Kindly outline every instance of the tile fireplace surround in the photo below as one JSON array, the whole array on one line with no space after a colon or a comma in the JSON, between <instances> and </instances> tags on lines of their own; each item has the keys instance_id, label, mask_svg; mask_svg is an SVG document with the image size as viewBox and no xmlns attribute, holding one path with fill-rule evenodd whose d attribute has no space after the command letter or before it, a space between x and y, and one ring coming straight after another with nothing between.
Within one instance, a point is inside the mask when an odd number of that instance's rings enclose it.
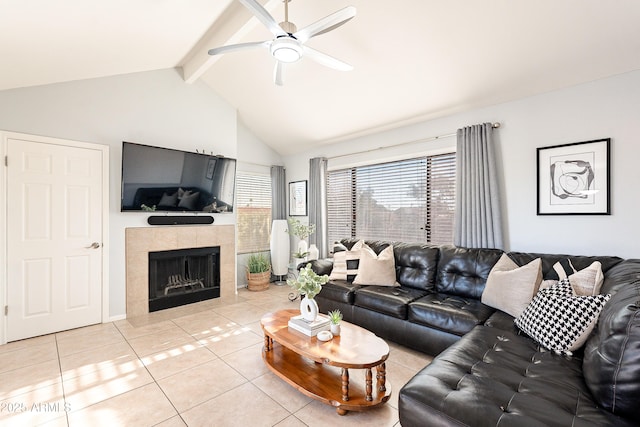
<instances>
[{"instance_id":1,"label":"tile fireplace surround","mask_svg":"<svg viewBox=\"0 0 640 427\"><path fill-rule=\"evenodd\" d=\"M127 318L148 314L148 252L215 246L220 246L220 297L234 295L236 291L235 276L236 272L235 259L235 225L218 225L214 226L177 226L125 228L126 265L126 312Z\"/></svg>"}]
</instances>

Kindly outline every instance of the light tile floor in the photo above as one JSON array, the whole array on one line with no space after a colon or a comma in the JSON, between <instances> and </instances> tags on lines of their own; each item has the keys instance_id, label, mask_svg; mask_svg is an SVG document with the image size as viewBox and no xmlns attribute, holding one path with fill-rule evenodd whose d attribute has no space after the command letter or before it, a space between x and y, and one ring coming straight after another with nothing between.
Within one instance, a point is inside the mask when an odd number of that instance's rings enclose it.
<instances>
[{"instance_id":1,"label":"light tile floor","mask_svg":"<svg viewBox=\"0 0 640 427\"><path fill-rule=\"evenodd\" d=\"M136 318L91 326L11 343L0 347L0 425L17 426L186 426L276 426L280 427L315 426L398 426L397 393L402 385L432 359L428 356L389 342L391 351L387 364L387 377L392 387L392 397L387 404L374 410L337 415L334 409L305 396L270 372L261 359L263 336L258 322L264 313L284 308L297 308L300 301L288 301L289 287L271 285L268 291L256 293L241 289L235 298L221 298L162 311ZM359 375L353 371L350 379L358 381Z\"/></svg>"}]
</instances>

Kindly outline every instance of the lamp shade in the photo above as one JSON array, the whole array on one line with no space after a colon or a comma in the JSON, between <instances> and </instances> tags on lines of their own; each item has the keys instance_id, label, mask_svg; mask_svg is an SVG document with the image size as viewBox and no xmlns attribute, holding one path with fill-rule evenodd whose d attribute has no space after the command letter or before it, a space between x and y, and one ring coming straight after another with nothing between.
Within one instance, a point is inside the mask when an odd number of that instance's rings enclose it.
<instances>
[{"instance_id":1,"label":"lamp shade","mask_svg":"<svg viewBox=\"0 0 640 427\"><path fill-rule=\"evenodd\" d=\"M277 276L282 276L287 274L290 254L290 237L287 231L288 229L288 224L286 220L274 220L272 224L270 246L272 270L273 274Z\"/></svg>"}]
</instances>

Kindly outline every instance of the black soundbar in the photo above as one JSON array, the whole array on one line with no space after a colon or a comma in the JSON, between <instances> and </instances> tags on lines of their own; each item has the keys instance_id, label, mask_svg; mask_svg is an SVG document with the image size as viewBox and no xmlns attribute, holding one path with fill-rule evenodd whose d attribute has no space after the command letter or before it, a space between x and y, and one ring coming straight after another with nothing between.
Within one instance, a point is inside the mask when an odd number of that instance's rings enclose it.
<instances>
[{"instance_id":1,"label":"black soundbar","mask_svg":"<svg viewBox=\"0 0 640 427\"><path fill-rule=\"evenodd\" d=\"M148 216L148 225L180 225L203 224L212 224L214 221L214 217L207 215L200 215L196 216Z\"/></svg>"}]
</instances>

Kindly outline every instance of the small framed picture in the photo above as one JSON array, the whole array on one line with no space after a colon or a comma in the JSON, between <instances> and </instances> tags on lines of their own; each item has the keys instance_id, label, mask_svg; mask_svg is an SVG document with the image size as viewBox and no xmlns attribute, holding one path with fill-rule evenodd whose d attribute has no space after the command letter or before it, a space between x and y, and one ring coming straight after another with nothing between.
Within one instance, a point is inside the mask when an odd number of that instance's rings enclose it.
<instances>
[{"instance_id":1,"label":"small framed picture","mask_svg":"<svg viewBox=\"0 0 640 427\"><path fill-rule=\"evenodd\" d=\"M289 182L289 216L307 216L307 181L305 180L303 181Z\"/></svg>"},{"instance_id":2,"label":"small framed picture","mask_svg":"<svg viewBox=\"0 0 640 427\"><path fill-rule=\"evenodd\" d=\"M610 138L537 148L537 215L610 215Z\"/></svg>"},{"instance_id":3,"label":"small framed picture","mask_svg":"<svg viewBox=\"0 0 640 427\"><path fill-rule=\"evenodd\" d=\"M213 179L214 169L215 169L216 159L212 158L208 160L208 162L206 176L207 179Z\"/></svg>"}]
</instances>

